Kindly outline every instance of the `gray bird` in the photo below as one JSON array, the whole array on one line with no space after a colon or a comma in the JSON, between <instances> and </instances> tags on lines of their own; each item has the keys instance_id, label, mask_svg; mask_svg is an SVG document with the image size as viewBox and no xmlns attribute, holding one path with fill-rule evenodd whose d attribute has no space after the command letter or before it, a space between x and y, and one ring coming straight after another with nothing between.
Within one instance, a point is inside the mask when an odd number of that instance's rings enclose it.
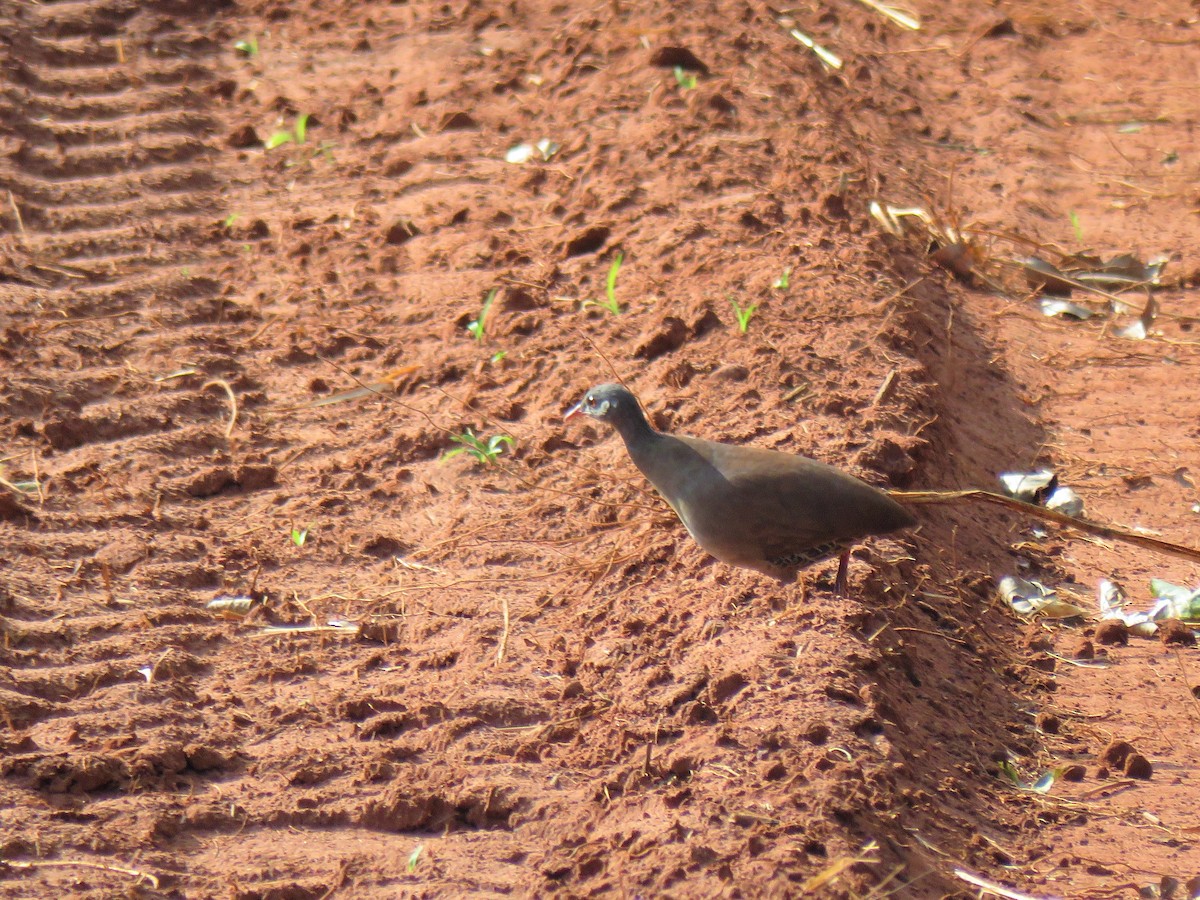
<instances>
[{"instance_id":1,"label":"gray bird","mask_svg":"<svg viewBox=\"0 0 1200 900\"><path fill-rule=\"evenodd\" d=\"M833 556L842 556L835 587L839 594L845 594L849 548L863 538L913 526L917 522L907 510L882 491L838 469L805 457L772 450L723 444L702 439L659 432L648 423L634 394L618 384L602 384L587 392L582 401L565 413L564 422L582 413L616 428L633 462L675 512L693 538L708 553L727 564L752 569L790 583L799 569Z\"/></svg>"}]
</instances>

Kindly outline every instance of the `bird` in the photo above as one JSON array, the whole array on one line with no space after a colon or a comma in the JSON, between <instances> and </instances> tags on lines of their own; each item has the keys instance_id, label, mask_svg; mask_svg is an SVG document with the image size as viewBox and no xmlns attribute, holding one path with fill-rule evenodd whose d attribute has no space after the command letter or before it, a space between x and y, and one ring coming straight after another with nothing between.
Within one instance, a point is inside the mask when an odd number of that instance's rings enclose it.
<instances>
[{"instance_id":1,"label":"bird","mask_svg":"<svg viewBox=\"0 0 1200 900\"><path fill-rule=\"evenodd\" d=\"M564 423L582 414L612 426L619 433L634 464L672 508L693 539L710 555L729 565L754 570L787 583L794 580L798 570L834 556L841 556L834 589L840 597L846 594L849 549L864 537L891 533L917 524L911 513L882 490L832 466L800 455L661 432L650 426L635 395L621 384L607 383L594 387L563 415Z\"/></svg>"}]
</instances>

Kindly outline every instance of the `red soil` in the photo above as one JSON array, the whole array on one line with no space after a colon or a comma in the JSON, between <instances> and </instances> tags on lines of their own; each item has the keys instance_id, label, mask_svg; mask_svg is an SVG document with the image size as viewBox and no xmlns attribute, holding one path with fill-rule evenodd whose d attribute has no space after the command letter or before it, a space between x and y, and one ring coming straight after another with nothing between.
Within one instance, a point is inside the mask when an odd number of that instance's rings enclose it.
<instances>
[{"instance_id":1,"label":"red soil","mask_svg":"<svg viewBox=\"0 0 1200 900\"><path fill-rule=\"evenodd\" d=\"M851 566L852 600L832 597L828 564L785 587L707 559L641 479L614 434L558 419L591 383L623 378L662 428L816 456L886 487L993 487L997 472L1049 465L1083 496L1090 516L1200 545L1195 319L1198 21L1187 2L949 9L924 2L922 31L904 32L864 6L832 3L793 10L794 24L847 60L841 73L827 72L766 6L719 0L650 13L623 4L71 0L0 8L7 49L0 107L0 561L0 896L378 897L480 894L667 896L978 896L956 869L1038 896L1137 897L1138 887L1197 876L1200 649L1131 637L1128 647L1092 647L1101 668L1070 665L1094 625L1021 624L994 599L993 579L1015 572L1092 591L1097 576L1116 577L1143 603L1148 576L1196 585L1197 566L1129 549L1028 534L1028 523L986 508L923 508L917 533L868 543ZM1045 319L1033 303L958 282L915 242L888 238L866 212L871 199L932 209L1073 251L1172 253L1152 338L1122 341L1101 325ZM442 455L464 429L515 439L494 466ZM1031 781L1056 764L1082 767L1043 797L1000 778L1001 759ZM244 619L222 618L205 604L224 594L261 600ZM509 148L546 138L560 145L550 159L506 163ZM593 307L619 250L618 315ZM1146 763L1128 776L1100 756L1117 739ZM308 113L306 142L262 147ZM1031 252L998 238L978 242L990 258ZM466 329L496 288L481 341ZM742 334L731 301L759 306Z\"/></svg>"}]
</instances>

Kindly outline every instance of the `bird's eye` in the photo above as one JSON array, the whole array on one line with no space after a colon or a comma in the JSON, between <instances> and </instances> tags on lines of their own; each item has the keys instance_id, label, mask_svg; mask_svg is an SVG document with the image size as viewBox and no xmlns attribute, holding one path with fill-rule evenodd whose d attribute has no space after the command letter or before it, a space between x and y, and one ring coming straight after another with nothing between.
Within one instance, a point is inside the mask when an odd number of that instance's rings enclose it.
<instances>
[{"instance_id":1,"label":"bird's eye","mask_svg":"<svg viewBox=\"0 0 1200 900\"><path fill-rule=\"evenodd\" d=\"M589 395L586 399L586 403L589 405L595 405L595 398L593 395Z\"/></svg>"}]
</instances>

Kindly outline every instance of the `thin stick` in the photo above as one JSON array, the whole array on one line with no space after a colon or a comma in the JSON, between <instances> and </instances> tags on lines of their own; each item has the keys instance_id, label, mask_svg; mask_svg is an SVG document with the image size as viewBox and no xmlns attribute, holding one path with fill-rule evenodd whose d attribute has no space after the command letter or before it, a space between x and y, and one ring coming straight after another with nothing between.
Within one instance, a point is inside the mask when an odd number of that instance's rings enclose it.
<instances>
[{"instance_id":1,"label":"thin stick","mask_svg":"<svg viewBox=\"0 0 1200 900\"><path fill-rule=\"evenodd\" d=\"M878 406L885 398L891 389L899 372L899 368L893 367L884 379L876 393L870 405L874 407Z\"/></svg>"},{"instance_id":2,"label":"thin stick","mask_svg":"<svg viewBox=\"0 0 1200 900\"><path fill-rule=\"evenodd\" d=\"M957 491L913 491L889 491L889 496L903 504L949 504L961 500L979 500L1007 507L1037 518L1053 522L1064 527L1103 538L1135 545L1165 554L1181 557L1196 562L1200 562L1200 549L1153 538L1126 530L1066 515L1062 513L992 492L976 489Z\"/></svg>"},{"instance_id":3,"label":"thin stick","mask_svg":"<svg viewBox=\"0 0 1200 900\"><path fill-rule=\"evenodd\" d=\"M510 612L507 596L501 596L503 623L503 629L497 651L497 664L503 663L505 657L510 631Z\"/></svg>"},{"instance_id":4,"label":"thin stick","mask_svg":"<svg viewBox=\"0 0 1200 900\"><path fill-rule=\"evenodd\" d=\"M18 228L24 238L26 231L18 204L15 199L13 192L9 189L8 194L9 200L17 221Z\"/></svg>"},{"instance_id":5,"label":"thin stick","mask_svg":"<svg viewBox=\"0 0 1200 900\"><path fill-rule=\"evenodd\" d=\"M31 862L27 861L5 860L5 865L23 869L79 867L102 871L114 872L131 876L139 881L146 880L154 890L159 890L160 886L158 878L153 874L140 870L107 864L98 863L82 860L41 860Z\"/></svg>"},{"instance_id":6,"label":"thin stick","mask_svg":"<svg viewBox=\"0 0 1200 900\"><path fill-rule=\"evenodd\" d=\"M1001 885L986 880L963 869L955 869L954 874L962 880L983 890L1011 900L1039 900L1039 898L1007 888Z\"/></svg>"},{"instance_id":7,"label":"thin stick","mask_svg":"<svg viewBox=\"0 0 1200 900\"><path fill-rule=\"evenodd\" d=\"M203 390L213 386L217 386L223 388L229 399L231 406L230 418L227 426L225 430L225 438L230 438L235 426L238 414L238 404L234 393L229 383L221 379L217 379L206 382L202 387Z\"/></svg>"},{"instance_id":8,"label":"thin stick","mask_svg":"<svg viewBox=\"0 0 1200 900\"><path fill-rule=\"evenodd\" d=\"M592 349L604 362L608 367L617 381L624 385L624 380L610 359L590 336L577 327L574 328L577 335L581 337L590 345Z\"/></svg>"},{"instance_id":9,"label":"thin stick","mask_svg":"<svg viewBox=\"0 0 1200 900\"><path fill-rule=\"evenodd\" d=\"M37 450L30 451L31 458L33 463L34 477L34 482L37 487L39 502L39 506L44 506L46 497L41 483L40 474L40 469Z\"/></svg>"}]
</instances>

